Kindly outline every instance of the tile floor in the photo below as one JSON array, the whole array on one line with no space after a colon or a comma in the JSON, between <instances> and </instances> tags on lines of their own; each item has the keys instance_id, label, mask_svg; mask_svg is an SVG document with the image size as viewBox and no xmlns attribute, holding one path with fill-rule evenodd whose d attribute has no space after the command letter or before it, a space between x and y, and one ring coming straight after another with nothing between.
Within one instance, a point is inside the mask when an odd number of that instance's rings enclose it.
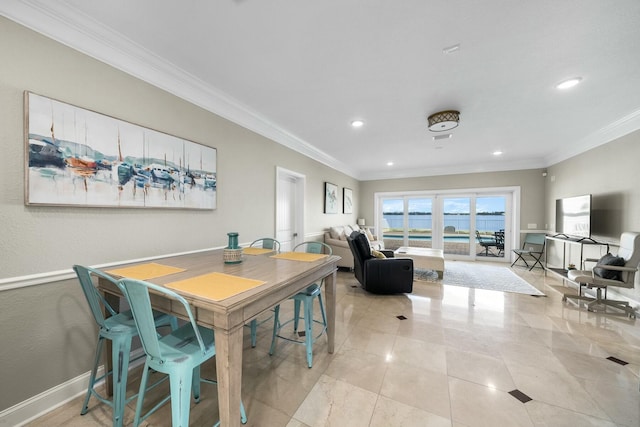
<instances>
[{"instance_id":1,"label":"tile floor","mask_svg":"<svg viewBox=\"0 0 640 427\"><path fill-rule=\"evenodd\" d=\"M306 368L304 347L279 340L275 356L269 356L270 321L260 327L257 348L251 349L246 328L242 395L249 418L248 426L274 427L355 426L385 427L566 426L640 426L640 331L635 321L625 317L590 313L561 301L562 283L552 275L545 277L541 269L514 268L515 272L549 296L542 297L478 290L416 281L412 295L379 296L366 293L358 287L352 273L340 270L338 277L336 352L331 355L326 352L326 338L322 338L315 344L313 369ZM73 401L32 422L28 426L110 426L110 410L93 399L88 415L79 416L82 397ZM211 426L217 419L217 398L215 386L203 384L201 404L192 405L191 426ZM170 426L170 407L166 405L145 423L150 426ZM215 376L215 363L209 363L203 370L205 376ZM131 425L134 403L129 404L124 425ZM138 369L131 375L130 390L137 389ZM621 365L607 357L613 357L628 363ZM144 405L155 399L152 395Z\"/></svg>"}]
</instances>

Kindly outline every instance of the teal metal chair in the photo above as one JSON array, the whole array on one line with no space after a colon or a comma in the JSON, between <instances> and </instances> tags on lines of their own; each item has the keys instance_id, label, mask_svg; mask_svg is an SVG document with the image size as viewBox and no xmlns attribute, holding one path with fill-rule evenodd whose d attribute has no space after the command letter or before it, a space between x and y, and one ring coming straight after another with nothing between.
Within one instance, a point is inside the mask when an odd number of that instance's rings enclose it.
<instances>
[{"instance_id":1,"label":"teal metal chair","mask_svg":"<svg viewBox=\"0 0 640 427\"><path fill-rule=\"evenodd\" d=\"M256 240L251 243L250 247L258 247L266 249L272 249L276 252L280 252L280 243L278 240L271 238L262 238Z\"/></svg>"},{"instance_id":2,"label":"teal metal chair","mask_svg":"<svg viewBox=\"0 0 640 427\"><path fill-rule=\"evenodd\" d=\"M251 243L250 247L257 247L267 249L273 249L275 253L280 253L280 243L278 240L271 238L262 238L256 240ZM250 327L251 341L251 348L256 347L257 341L257 327L267 321L271 319L271 315L269 317L260 321L253 319L250 324L245 326Z\"/></svg>"},{"instance_id":3,"label":"teal metal chair","mask_svg":"<svg viewBox=\"0 0 640 427\"><path fill-rule=\"evenodd\" d=\"M268 354L273 355L275 351L276 340L279 338L292 342L305 345L306 349L306 354L308 367L311 368L313 360L313 344L322 334L326 333L327 325L326 316L322 299L321 288L323 282L318 283L314 283L310 285L303 291L290 298L294 300L294 317L286 322L281 323L279 318L280 310L280 304L274 308L274 323L271 347ZM330 246L321 242L303 242L295 247L294 251L303 251L309 253L322 253L332 255L332 250ZM318 298L322 321L314 319L313 310L314 298ZM298 334L298 329L300 317L300 307L302 303L304 309L304 313L303 317L305 325L305 332ZM288 323L293 323L293 335L283 335L282 330ZM313 330L313 323L322 325L322 327L319 333L314 337ZM304 341L295 337L297 335L299 336L304 335Z\"/></svg>"},{"instance_id":4,"label":"teal metal chair","mask_svg":"<svg viewBox=\"0 0 640 427\"><path fill-rule=\"evenodd\" d=\"M172 427L189 427L190 399L192 391L196 404L200 399L200 382L217 383L200 377L200 365L215 356L215 342L213 330L197 325L188 301L169 289L145 282L131 279L123 279L118 282L130 305L143 347L147 356L142 376L133 427L137 427L149 416L171 399ZM165 337L159 337L155 332L149 290L181 303L190 321ZM150 370L168 375L171 393L143 415L142 410ZM241 422L245 424L247 420L244 407L241 402Z\"/></svg>"},{"instance_id":5,"label":"teal metal chair","mask_svg":"<svg viewBox=\"0 0 640 427\"><path fill-rule=\"evenodd\" d=\"M125 399L126 393L128 371L132 338L139 335L131 311L117 313L107 302L99 291L95 287L91 276L94 275L116 284L115 279L101 271L78 265L72 267L77 276L98 328L98 337L94 363L91 373L85 399L81 411L81 415L85 415L88 411L89 400L92 395L112 408L113 416L113 426L123 426L124 406L138 395ZM97 369L100 364L105 340L112 340L112 370L97 378ZM157 312L152 312L152 324L155 332L155 328L163 326L170 326L174 330L178 328L177 319L172 316ZM113 400L99 394L94 388L96 383L106 378L109 374L113 377ZM107 312L109 317L104 317Z\"/></svg>"}]
</instances>

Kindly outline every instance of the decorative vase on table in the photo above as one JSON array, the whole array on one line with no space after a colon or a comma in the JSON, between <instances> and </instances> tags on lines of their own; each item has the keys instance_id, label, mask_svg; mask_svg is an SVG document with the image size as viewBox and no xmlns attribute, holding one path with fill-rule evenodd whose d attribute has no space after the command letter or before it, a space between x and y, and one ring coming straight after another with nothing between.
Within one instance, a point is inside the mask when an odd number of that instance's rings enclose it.
<instances>
[{"instance_id":1,"label":"decorative vase on table","mask_svg":"<svg viewBox=\"0 0 640 427\"><path fill-rule=\"evenodd\" d=\"M223 251L223 258L225 263L230 264L242 263L242 248L238 244L238 232L229 232L227 234L229 239L228 241L228 245Z\"/></svg>"}]
</instances>

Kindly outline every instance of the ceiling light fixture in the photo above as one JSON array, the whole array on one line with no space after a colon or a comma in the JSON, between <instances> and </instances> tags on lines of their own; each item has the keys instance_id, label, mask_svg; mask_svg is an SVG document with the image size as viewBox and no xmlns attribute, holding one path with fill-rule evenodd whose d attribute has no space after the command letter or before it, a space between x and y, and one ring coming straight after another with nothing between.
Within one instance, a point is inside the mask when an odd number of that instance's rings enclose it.
<instances>
[{"instance_id":1,"label":"ceiling light fixture","mask_svg":"<svg viewBox=\"0 0 640 427\"><path fill-rule=\"evenodd\" d=\"M568 89L573 87L577 85L582 81L582 77L576 77L563 81L556 85L556 88L562 90Z\"/></svg>"},{"instance_id":2,"label":"ceiling light fixture","mask_svg":"<svg viewBox=\"0 0 640 427\"><path fill-rule=\"evenodd\" d=\"M351 122L351 126L355 128L359 128L363 126L364 125L364 121L360 120L354 120Z\"/></svg>"},{"instance_id":3,"label":"ceiling light fixture","mask_svg":"<svg viewBox=\"0 0 640 427\"><path fill-rule=\"evenodd\" d=\"M388 161L390 162L387 162L387 166L393 166L394 163L392 161Z\"/></svg>"},{"instance_id":4,"label":"ceiling light fixture","mask_svg":"<svg viewBox=\"0 0 640 427\"><path fill-rule=\"evenodd\" d=\"M437 132L448 131L455 128L459 125L460 115L459 111L451 110L447 110L432 114L427 118L428 122L428 127L430 131Z\"/></svg>"},{"instance_id":5,"label":"ceiling light fixture","mask_svg":"<svg viewBox=\"0 0 640 427\"><path fill-rule=\"evenodd\" d=\"M504 153L500 150L497 150L492 153L495 156L499 156L503 154Z\"/></svg>"}]
</instances>

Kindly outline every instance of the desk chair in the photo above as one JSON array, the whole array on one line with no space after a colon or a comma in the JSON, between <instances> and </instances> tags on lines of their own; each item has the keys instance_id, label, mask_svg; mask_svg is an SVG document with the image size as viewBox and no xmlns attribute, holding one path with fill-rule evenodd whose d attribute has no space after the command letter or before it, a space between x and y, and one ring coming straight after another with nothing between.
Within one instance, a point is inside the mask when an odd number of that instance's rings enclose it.
<instances>
[{"instance_id":1,"label":"desk chair","mask_svg":"<svg viewBox=\"0 0 640 427\"><path fill-rule=\"evenodd\" d=\"M544 267L541 262L544 251L545 243L545 234L541 233L527 233L521 249L513 249L513 252L518 256L511 265L512 268L519 260L523 261L525 265L530 271L537 265L544 269ZM525 257L527 256L533 259L534 263L530 266Z\"/></svg>"},{"instance_id":2,"label":"desk chair","mask_svg":"<svg viewBox=\"0 0 640 427\"><path fill-rule=\"evenodd\" d=\"M125 399L132 337L139 335L131 311L117 313L107 302L94 285L91 276L94 275L116 284L115 279L101 271L74 264L73 269L77 276L98 328L98 338L94 362L90 377L86 395L80 415L85 415L88 411L88 405L91 395L112 408L113 414L113 426L121 427L123 423L125 405L138 395L131 396L129 399ZM102 377L96 378L97 371L102 355L104 340L112 340L112 371L105 373ZM155 328L163 326L171 326L171 330L176 330L178 325L175 317L155 311L152 314L152 327L155 334ZM106 378L109 374L113 377L113 399L111 400L99 394L94 388L96 383Z\"/></svg>"},{"instance_id":3,"label":"desk chair","mask_svg":"<svg viewBox=\"0 0 640 427\"><path fill-rule=\"evenodd\" d=\"M215 356L215 343L213 330L197 325L188 302L176 293L166 288L142 281L130 279L122 279L118 283L130 305L146 356L146 360L142 376L133 426L137 427L149 416L171 399L172 427L189 427L190 399L192 391L196 404L200 399L200 381L216 384L215 381L200 378L200 365ZM190 321L167 336L159 337L155 332L149 290L166 297L181 305ZM170 386L170 394L142 416L142 409L150 370L168 375ZM241 402L241 423L246 423L247 419L243 404Z\"/></svg>"},{"instance_id":4,"label":"desk chair","mask_svg":"<svg viewBox=\"0 0 640 427\"><path fill-rule=\"evenodd\" d=\"M273 249L275 253L280 253L280 243L278 240L271 238L262 238L254 241L250 244L250 247L257 247L265 249ZM271 319L271 315L265 319L258 322L258 320L254 319L247 325L250 329L251 339L251 346L252 348L256 347L257 343L257 327L267 321Z\"/></svg>"},{"instance_id":5,"label":"desk chair","mask_svg":"<svg viewBox=\"0 0 640 427\"><path fill-rule=\"evenodd\" d=\"M621 310L631 318L636 318L635 310L629 306L628 301L614 300L607 299L607 291L608 287L634 288L635 275L640 263L640 232L625 232L621 234L619 251L617 257L607 254L598 260L586 258L585 262L596 262L592 270L569 270L567 275L569 280L579 285L579 295L564 294L563 301L571 299L588 301L587 306L588 311L595 311L595 307L602 306L605 313L607 305ZM596 288L596 298L581 294L583 286L590 289ZM601 296L604 288L604 298Z\"/></svg>"},{"instance_id":6,"label":"desk chair","mask_svg":"<svg viewBox=\"0 0 640 427\"><path fill-rule=\"evenodd\" d=\"M275 348L277 338L284 339L299 344L305 344L308 368L311 368L313 359L313 342L326 332L327 326L326 316L322 299L321 289L322 281L320 284L314 283L310 285L303 291L290 298L294 300L294 317L286 322L281 323L279 318L280 310L280 304L274 308L274 323L271 347L268 354L273 355ZM294 247L294 252L299 251L310 253L327 254L332 256L332 250L330 246L321 242L303 242ZM304 310L303 320L305 324L304 341L298 339L290 335L281 335L282 328L293 321L293 332L297 335L300 316L300 307L302 303ZM314 298L318 298L322 321L314 319L313 312ZM323 326L320 331L314 338L313 329L313 323Z\"/></svg>"}]
</instances>

